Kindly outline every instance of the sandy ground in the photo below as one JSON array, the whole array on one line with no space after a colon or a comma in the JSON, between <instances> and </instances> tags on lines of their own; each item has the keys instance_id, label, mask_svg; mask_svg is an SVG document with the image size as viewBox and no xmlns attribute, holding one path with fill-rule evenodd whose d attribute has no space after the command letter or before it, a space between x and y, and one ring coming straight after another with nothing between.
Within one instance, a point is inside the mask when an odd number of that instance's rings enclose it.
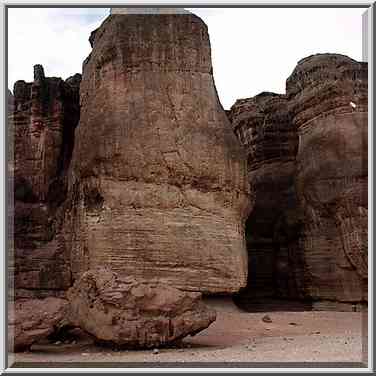
<instances>
[{"instance_id":1,"label":"sandy ground","mask_svg":"<svg viewBox=\"0 0 376 376\"><path fill-rule=\"evenodd\" d=\"M73 367L88 366L90 362L92 367L123 367L132 366L143 367L160 366L164 363L177 362L174 366L222 366L220 363L226 362L228 366L257 367L257 362L265 362L288 367L289 362L307 362L316 364L326 362L339 362L350 368L350 362L364 363L360 367L366 367L366 350L365 345L367 332L364 312L285 312L281 311L249 313L232 309L220 309L217 313L217 319L209 328L193 337L186 337L178 348L141 351L115 351L94 345L86 337L73 343L34 345L31 352L11 354L10 365L15 361L14 366ZM272 323L266 323L262 319L267 314L271 319Z\"/></svg>"}]
</instances>

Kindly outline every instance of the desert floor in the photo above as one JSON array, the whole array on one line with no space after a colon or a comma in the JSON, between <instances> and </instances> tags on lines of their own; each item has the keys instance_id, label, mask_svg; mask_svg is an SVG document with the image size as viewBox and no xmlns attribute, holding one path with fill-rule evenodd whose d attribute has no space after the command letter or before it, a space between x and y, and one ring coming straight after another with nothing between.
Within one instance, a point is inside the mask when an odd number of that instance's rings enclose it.
<instances>
[{"instance_id":1,"label":"desert floor","mask_svg":"<svg viewBox=\"0 0 376 376\"><path fill-rule=\"evenodd\" d=\"M87 337L69 341L34 345L30 352L10 354L9 363L17 367L149 367L161 366L188 367L227 367L277 367L304 366L294 364L298 362L309 362L310 366L327 367L366 367L367 336L366 313L358 312L311 311L303 312L291 312L274 310L270 312L243 312L233 306L224 304L222 308L217 306L217 320L207 329L193 337L186 337L179 346L172 348L132 351L117 351L97 346ZM262 320L266 314L273 321L268 323ZM351 362L364 364L351 365ZM325 363L342 363L334 365Z\"/></svg>"}]
</instances>

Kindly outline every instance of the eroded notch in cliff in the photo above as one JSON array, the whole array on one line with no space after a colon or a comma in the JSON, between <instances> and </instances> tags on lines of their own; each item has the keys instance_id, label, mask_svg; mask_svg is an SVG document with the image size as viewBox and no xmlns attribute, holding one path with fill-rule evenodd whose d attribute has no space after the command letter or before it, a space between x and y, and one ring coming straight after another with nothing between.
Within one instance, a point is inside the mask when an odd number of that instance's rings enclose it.
<instances>
[{"instance_id":1,"label":"eroded notch in cliff","mask_svg":"<svg viewBox=\"0 0 376 376\"><path fill-rule=\"evenodd\" d=\"M295 161L298 148L298 136L292 124L288 108L288 101L285 95L265 92L251 98L237 101L228 114L234 130L240 142L247 150L248 173L255 195L255 205L246 222L245 232L248 255L248 277L247 286L237 294L236 299L239 304L256 301L260 299L297 299L302 297L302 281L303 255L299 246L299 233L301 229L301 220L294 183Z\"/></svg>"}]
</instances>

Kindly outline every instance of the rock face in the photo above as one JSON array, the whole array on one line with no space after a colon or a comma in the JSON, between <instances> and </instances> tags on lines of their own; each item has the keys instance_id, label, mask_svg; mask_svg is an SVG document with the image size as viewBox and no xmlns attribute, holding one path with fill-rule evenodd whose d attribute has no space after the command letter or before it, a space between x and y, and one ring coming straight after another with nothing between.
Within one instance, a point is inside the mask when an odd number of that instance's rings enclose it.
<instances>
[{"instance_id":1,"label":"rock face","mask_svg":"<svg viewBox=\"0 0 376 376\"><path fill-rule=\"evenodd\" d=\"M84 272L82 276L67 293L70 304L70 311L68 320L94 336L99 343L135 348L150 348L162 346L183 338L189 334L193 335L206 328L216 319L215 311L208 309L201 300L201 294L194 292L184 292L158 282L140 280L133 277L121 277L107 269Z\"/></svg>"},{"instance_id":2,"label":"rock face","mask_svg":"<svg viewBox=\"0 0 376 376\"><path fill-rule=\"evenodd\" d=\"M45 299L38 299L18 300L13 304L10 305L8 313L8 347L10 351L21 351L29 349L32 344L46 338L51 334L65 321L68 310L68 302L67 300L50 297Z\"/></svg>"},{"instance_id":3,"label":"rock face","mask_svg":"<svg viewBox=\"0 0 376 376\"><path fill-rule=\"evenodd\" d=\"M251 184L255 192L255 208L247 222L247 234L250 263L248 287L242 294L254 297L258 295L349 302L360 302L367 299L367 101L367 64L357 62L343 55L326 54L311 56L300 61L287 82L287 95L264 93L252 98L236 102L229 114L236 134L248 152L248 166Z\"/></svg>"},{"instance_id":4,"label":"rock face","mask_svg":"<svg viewBox=\"0 0 376 376\"><path fill-rule=\"evenodd\" d=\"M34 67L34 82L16 81L14 88L14 108L9 117L14 139L14 160L12 165L14 198L14 256L10 260L11 271L14 275L14 289L17 297L38 297L54 295L70 286L69 255L58 235L58 231L62 218L60 207L66 196L67 184L66 176L71 157L74 140L74 131L79 119L79 91L80 75L74 76L65 81L58 78L45 78L42 66L38 65Z\"/></svg>"},{"instance_id":5,"label":"rock face","mask_svg":"<svg viewBox=\"0 0 376 376\"><path fill-rule=\"evenodd\" d=\"M14 97L11 91L8 89L7 95L8 111L8 116L9 116L13 113L14 109Z\"/></svg>"},{"instance_id":6,"label":"rock face","mask_svg":"<svg viewBox=\"0 0 376 376\"><path fill-rule=\"evenodd\" d=\"M115 271L141 278L157 278L161 281L182 289L208 293L233 292L245 285L247 276L247 257L244 238L244 223L251 206L245 154L231 130L229 122L217 96L212 74L209 40L206 26L199 18L191 14L125 15L112 14L91 36L92 52L84 63L81 90L81 119L77 130L69 183L71 203L70 216L66 226L67 240L72 249L72 270L74 279L86 270L105 264Z\"/></svg>"},{"instance_id":7,"label":"rock face","mask_svg":"<svg viewBox=\"0 0 376 376\"><path fill-rule=\"evenodd\" d=\"M302 60L287 81L287 94L290 99L292 120L300 138L297 160L296 185L300 203L304 211L304 230L302 240L307 268L305 273L310 282L306 285L307 294L315 298L346 301L360 301L367 298L367 254L368 250L367 237L367 188L368 174L367 167L368 159L367 82L368 72L366 63L359 63L345 56L339 55L315 55Z\"/></svg>"},{"instance_id":8,"label":"rock face","mask_svg":"<svg viewBox=\"0 0 376 376\"><path fill-rule=\"evenodd\" d=\"M297 243L300 223L294 180L296 172L296 157L298 146L298 136L292 125L287 96L265 92L252 98L239 100L232 106L229 116L235 133L247 151L248 173L255 197L255 205L246 223L246 231L247 247L249 251L249 277L247 287L244 293L252 297L263 296L298 297L300 292L301 282L302 255Z\"/></svg>"},{"instance_id":9,"label":"rock face","mask_svg":"<svg viewBox=\"0 0 376 376\"><path fill-rule=\"evenodd\" d=\"M286 95L267 93L239 101L226 113L219 102L212 74L209 37L205 23L190 13L174 14L173 9L157 14L112 14L89 38L94 50L84 62L83 82L78 74L64 81L58 78L46 78L40 65L34 66L34 83L18 81L8 96L9 123L14 140L14 159L8 163L14 194L14 245L10 259L10 272L16 298L39 298L47 296L61 296L86 271L105 264L113 271L144 281L154 279L182 290L230 294L246 286L242 293L252 297L262 296L348 302L361 302L367 299L367 147L367 64L357 62L345 56L332 54L316 55L301 60L287 81ZM248 267L244 228L250 260ZM13 207L9 214L13 220Z\"/></svg>"}]
</instances>

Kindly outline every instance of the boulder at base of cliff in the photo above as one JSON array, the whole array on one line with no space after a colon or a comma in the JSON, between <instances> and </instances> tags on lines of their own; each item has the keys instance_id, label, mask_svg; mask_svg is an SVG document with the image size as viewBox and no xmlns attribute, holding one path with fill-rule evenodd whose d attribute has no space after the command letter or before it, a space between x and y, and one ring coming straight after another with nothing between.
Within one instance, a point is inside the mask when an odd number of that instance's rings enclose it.
<instances>
[{"instance_id":1,"label":"boulder at base of cliff","mask_svg":"<svg viewBox=\"0 0 376 376\"><path fill-rule=\"evenodd\" d=\"M8 347L10 351L21 351L28 350L32 344L46 338L63 324L67 313L68 301L64 299L49 297L45 299L36 299L18 300L9 305L8 318Z\"/></svg>"},{"instance_id":2,"label":"boulder at base of cliff","mask_svg":"<svg viewBox=\"0 0 376 376\"><path fill-rule=\"evenodd\" d=\"M128 348L152 348L166 345L189 335L193 335L208 327L216 318L216 313L205 306L201 299L201 293L182 291L168 285L153 281L121 276L107 269L86 271L67 293L70 304L69 320L72 324L80 327L95 337L98 343L120 346Z\"/></svg>"}]
</instances>

